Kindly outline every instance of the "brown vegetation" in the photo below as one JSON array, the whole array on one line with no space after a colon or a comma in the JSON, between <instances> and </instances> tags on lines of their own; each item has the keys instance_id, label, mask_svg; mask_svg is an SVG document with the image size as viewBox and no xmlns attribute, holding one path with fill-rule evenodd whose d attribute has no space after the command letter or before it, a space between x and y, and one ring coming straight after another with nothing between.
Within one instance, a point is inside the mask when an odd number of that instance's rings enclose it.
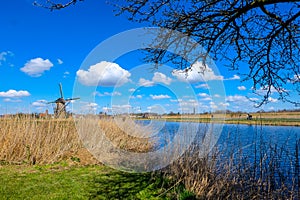
<instances>
[{"instance_id":1,"label":"brown vegetation","mask_svg":"<svg viewBox=\"0 0 300 200\"><path fill-rule=\"evenodd\" d=\"M206 123L209 122L216 123L239 124L259 124L263 125L296 126L300 126L300 112L262 112L248 113L252 115L252 120L247 120L247 113L236 112L238 113L232 113L222 114L218 113L206 114L174 115L169 116L167 115L162 117L169 121L185 121L202 122Z\"/></svg>"},{"instance_id":2,"label":"brown vegetation","mask_svg":"<svg viewBox=\"0 0 300 200\"><path fill-rule=\"evenodd\" d=\"M155 172L160 176L172 181L174 186L169 188L171 189L181 185L194 193L198 199L298 199L300 194L299 187L300 183L299 176L300 169L299 164L299 150L300 142L298 138L295 144L295 148L291 150L285 144L281 145L266 142L261 139L256 142L254 146L252 158L250 158L243 153L243 148L238 145L228 148L219 149L217 147L207 154L203 154L203 148L197 144L192 145L179 159L160 171ZM153 141L143 137L152 131L143 129L127 118L111 119L88 118L83 120L72 119L62 120L51 119L17 118L9 119L0 119L0 161L11 163L43 164L66 160L70 162L81 164L95 164L99 163L90 152L85 149L80 139L88 139L97 138L99 133L105 133L103 136L107 137L116 147L126 150L136 152L149 152L153 147ZM76 128L82 129L84 134L77 134ZM289 168L282 168L282 163L287 164ZM118 154L115 154L113 159L118 159ZM93 142L97 145L97 141L88 140ZM79 127L75 123L82 123Z\"/></svg>"},{"instance_id":3,"label":"brown vegetation","mask_svg":"<svg viewBox=\"0 0 300 200\"><path fill-rule=\"evenodd\" d=\"M232 149L230 155L226 154L227 149L221 151L216 148L211 152L200 158L201 151L198 145L193 146L179 159L160 172L166 177L176 181L174 184L182 183L188 190L193 192L197 197L197 199L280 199L299 199L300 192L299 187L300 183L299 172L299 140L295 145L295 151L289 149L285 146L259 141L254 150L254 160L244 155L242 148L237 145Z\"/></svg>"},{"instance_id":4,"label":"brown vegetation","mask_svg":"<svg viewBox=\"0 0 300 200\"><path fill-rule=\"evenodd\" d=\"M153 147L153 143L149 140L148 136L151 134L151 130L147 130L143 129L128 118L119 118L121 119L116 119L100 120L99 123L100 126L103 131L108 138L115 146L120 147L125 150L131 151L134 152L147 152L151 151Z\"/></svg>"},{"instance_id":5,"label":"brown vegetation","mask_svg":"<svg viewBox=\"0 0 300 200\"><path fill-rule=\"evenodd\" d=\"M78 135L75 123L77 123L72 119L37 119L33 117L20 118L18 117L12 117L14 118L0 119L0 160L10 163L20 163L36 164L34 163L44 164L56 162L63 160L78 160L82 164L91 164L100 163L85 148ZM127 135L128 131L133 132L142 132L135 126L126 126L127 121L120 126L128 130L122 130L113 119L107 119L103 120L95 119L92 121L95 122L97 126L92 128L100 128L107 137L118 147L128 150L138 152L144 152L151 149L151 143L146 139ZM97 132L84 127L88 135L92 135ZM87 121L83 122L88 125Z\"/></svg>"},{"instance_id":6,"label":"brown vegetation","mask_svg":"<svg viewBox=\"0 0 300 200\"><path fill-rule=\"evenodd\" d=\"M20 163L24 162L29 163L51 163L63 159L66 152L76 152L82 147L77 135L75 126L72 120L40 120L29 117L24 118L14 117L15 118L1 119L0 122L1 123L0 130L0 160L3 160L7 162Z\"/></svg>"}]
</instances>

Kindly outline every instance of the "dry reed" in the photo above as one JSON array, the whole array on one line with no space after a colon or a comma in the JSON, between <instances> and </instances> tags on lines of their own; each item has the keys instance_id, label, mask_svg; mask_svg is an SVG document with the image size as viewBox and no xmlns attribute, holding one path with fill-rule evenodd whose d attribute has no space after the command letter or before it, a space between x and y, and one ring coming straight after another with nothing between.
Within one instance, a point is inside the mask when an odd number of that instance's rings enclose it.
<instances>
[{"instance_id":1,"label":"dry reed","mask_svg":"<svg viewBox=\"0 0 300 200\"><path fill-rule=\"evenodd\" d=\"M74 124L72 120L37 119L30 117L11 117L13 118L1 119L0 122L0 160L13 163L20 163L24 162L29 163L49 163L61 160L65 152L75 152L81 147Z\"/></svg>"},{"instance_id":2,"label":"dry reed","mask_svg":"<svg viewBox=\"0 0 300 200\"><path fill-rule=\"evenodd\" d=\"M283 144L279 145L275 143L268 142L260 138L254 146L251 157L243 153L243 148L238 145L231 147L232 149L226 148L220 149L216 147L209 153L204 156L198 157L204 153L199 144L194 144L176 161L169 166L163 169L160 173L168 179L174 180L175 185L180 181L186 188L194 193L198 199L289 199L291 200L300 198L299 161L299 139L296 141L294 149L287 148L287 144Z\"/></svg>"},{"instance_id":3,"label":"dry reed","mask_svg":"<svg viewBox=\"0 0 300 200\"><path fill-rule=\"evenodd\" d=\"M254 146L252 158L244 157L243 150L239 145L234 146L232 150L215 148L209 153L201 157L198 155L204 151L197 144L193 144L179 159L163 169L157 172L168 179L173 180L176 185L182 184L189 190L195 193L198 199L300 199L299 188L300 185L299 174L300 169L299 164L299 139L295 142L295 147L293 151L287 149L285 144L279 145L273 143L269 143L260 139ZM65 155L75 153L84 147L80 139L86 141L90 141L91 145L96 144L100 137L98 134L101 129L102 137L106 137L117 147L127 151L140 152L149 152L153 147L153 142L146 137L152 130L142 130L140 126L135 126L133 122L127 119L100 119L96 118L74 121L72 119L62 120L48 119L20 118L19 117L8 119L0 119L0 160L13 163L51 163L65 159ZM281 163L288 163L288 169L282 168ZM76 122L78 131L85 134L78 135L76 129Z\"/></svg>"},{"instance_id":4,"label":"dry reed","mask_svg":"<svg viewBox=\"0 0 300 200\"><path fill-rule=\"evenodd\" d=\"M56 162L67 159L71 157L78 156L78 152L82 153L84 151L83 157L88 157L91 159L84 162L87 164L91 164L95 163L95 159L90 153L83 149L85 148L77 132L77 128L74 119L37 119L33 117L13 117L9 118L0 119L0 160L10 163L27 163L36 164L34 163L44 164ZM144 152L151 149L151 144L147 138L139 138L126 134L126 130L121 130L127 126L123 126L121 129L112 119L101 119L95 118L91 119L86 119L91 122L83 121L88 126L93 120L96 124L96 129L100 128L105 131L106 136L118 147L135 152ZM133 131L138 132L139 130L132 126L128 126L127 131ZM92 135L97 131L89 130L84 126L86 133Z\"/></svg>"},{"instance_id":5,"label":"dry reed","mask_svg":"<svg viewBox=\"0 0 300 200\"><path fill-rule=\"evenodd\" d=\"M99 124L101 128L110 141L114 144L114 146L118 147L127 151L143 153L141 152L148 152L152 150L153 149L154 141L151 141L148 136L151 134L151 130L149 130L143 127L138 125L135 123L129 118L123 117L125 118L117 118L113 119L101 120L100 119Z\"/></svg>"},{"instance_id":6,"label":"dry reed","mask_svg":"<svg viewBox=\"0 0 300 200\"><path fill-rule=\"evenodd\" d=\"M153 139L148 135L152 132L144 127L136 124L129 118L124 117L104 118L100 120L94 116L88 116L84 118L75 120L80 138L83 142L83 145L97 158L103 163L111 167L127 171L132 171L141 170L145 165L143 159L138 159L137 155L143 153L151 151L154 147L155 143ZM135 155L134 158L130 156Z\"/></svg>"}]
</instances>

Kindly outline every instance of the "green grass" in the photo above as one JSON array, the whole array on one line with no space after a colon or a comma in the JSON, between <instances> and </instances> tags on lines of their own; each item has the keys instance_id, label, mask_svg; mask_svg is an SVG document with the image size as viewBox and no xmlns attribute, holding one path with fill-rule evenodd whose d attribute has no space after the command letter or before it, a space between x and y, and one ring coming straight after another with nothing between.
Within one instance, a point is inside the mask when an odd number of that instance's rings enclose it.
<instances>
[{"instance_id":1,"label":"green grass","mask_svg":"<svg viewBox=\"0 0 300 200\"><path fill-rule=\"evenodd\" d=\"M243 119L226 119L225 123L229 123L238 124L236 123L245 124L254 124L271 125L288 126L300 126L300 119L294 118L259 118L255 118L251 120Z\"/></svg>"},{"instance_id":2,"label":"green grass","mask_svg":"<svg viewBox=\"0 0 300 200\"><path fill-rule=\"evenodd\" d=\"M175 122L190 122L211 123L218 123L237 124L256 124L269 125L296 126L300 126L300 119L298 118L253 118L252 120L248 120L244 118L233 118L235 119L229 118L224 119L220 118L213 118L215 119L209 118L165 118L167 119L162 119L163 120ZM161 119L155 119L157 120L161 120Z\"/></svg>"},{"instance_id":3,"label":"green grass","mask_svg":"<svg viewBox=\"0 0 300 200\"><path fill-rule=\"evenodd\" d=\"M0 199L86 199L170 199L175 197L177 191L164 189L161 178L153 178L150 173L141 174L127 173L118 171L102 166L68 166L64 163L59 163L59 164L39 166L17 165L0 165Z\"/></svg>"}]
</instances>

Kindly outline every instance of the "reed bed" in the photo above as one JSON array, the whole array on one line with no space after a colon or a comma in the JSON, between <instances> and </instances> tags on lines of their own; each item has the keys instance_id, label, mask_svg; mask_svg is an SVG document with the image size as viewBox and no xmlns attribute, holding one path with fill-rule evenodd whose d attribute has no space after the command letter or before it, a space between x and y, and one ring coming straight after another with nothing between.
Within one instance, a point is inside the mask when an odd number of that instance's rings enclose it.
<instances>
[{"instance_id":1,"label":"reed bed","mask_svg":"<svg viewBox=\"0 0 300 200\"><path fill-rule=\"evenodd\" d=\"M154 144L154 140L149 139L149 135L151 134L151 130L144 127L140 126L135 123L130 118L124 117L125 118L120 118L101 120L99 122L100 127L111 142L117 147L127 151L136 152L140 153L147 152L153 150Z\"/></svg>"},{"instance_id":2,"label":"reed bed","mask_svg":"<svg viewBox=\"0 0 300 200\"><path fill-rule=\"evenodd\" d=\"M300 198L300 178L299 155L300 141L297 137L293 149L287 148L287 142L279 144L271 141L264 141L262 134L257 127L255 138L257 138L249 152L245 153L245 149L238 144L239 138L228 138L229 141L233 139L238 142L232 146L215 147L203 155L203 147L199 146L199 141L192 144L186 152L168 166L155 172L157 176L172 183L168 191L177 188L181 185L193 194L188 193L186 198L195 199L288 199L292 200ZM51 163L70 158L86 147L94 147L100 151L110 151L110 149L104 149L100 139L106 137L116 148L139 153L152 151L155 146L155 142L147 137L151 131L137 125L128 118L111 119L113 118L100 119L95 117L80 119L67 119L63 120L49 119L21 118L0 119L0 160L11 163L28 163L33 164L38 163L42 164ZM116 153L112 159L118 161L120 155ZM176 145L172 151L176 153ZM199 134L198 139L204 136ZM86 161L91 163L93 159ZM164 155L160 158L164 160Z\"/></svg>"},{"instance_id":3,"label":"reed bed","mask_svg":"<svg viewBox=\"0 0 300 200\"><path fill-rule=\"evenodd\" d=\"M182 184L188 190L193 192L196 199L266 199L280 199L284 200L288 199L292 200L300 198L300 181L299 156L300 140L297 139L292 149L287 147L287 142L280 145L271 141L265 141L260 135L264 133L256 133L258 139L253 145L249 152L245 153L243 148L237 143L233 146L216 147L211 151L203 156L203 149L199 143L195 143L176 161L159 172L161 176L174 181L174 185ZM238 142L238 137L234 139Z\"/></svg>"},{"instance_id":4,"label":"reed bed","mask_svg":"<svg viewBox=\"0 0 300 200\"><path fill-rule=\"evenodd\" d=\"M76 128L76 120L70 119L37 119L33 117L26 117L15 117L3 119L0 119L0 161L18 164L26 163L31 164L46 164L65 160L70 158L80 160L85 160L84 164L90 164L97 163L92 154L86 149L84 144L81 139L86 139L79 136L78 129L83 128L84 130L85 137L94 138L98 130L102 130L102 132L116 147L135 152L146 152L150 150L153 144L146 138L139 138L125 133L128 132L137 133L142 132L135 126L129 126L127 120L117 124L115 120L111 119L87 118L79 121L85 125ZM99 147L101 151L101 144L99 144Z\"/></svg>"},{"instance_id":5,"label":"reed bed","mask_svg":"<svg viewBox=\"0 0 300 200\"><path fill-rule=\"evenodd\" d=\"M138 156L150 151L155 148L155 139L149 137L151 131L144 127L136 124L130 118L124 117L111 117L99 119L94 116L86 116L88 117L76 120L76 124L80 138L83 142L83 145L99 160L104 164L114 168L126 171L141 171L145 166L144 161L145 161L144 157Z\"/></svg>"},{"instance_id":6,"label":"reed bed","mask_svg":"<svg viewBox=\"0 0 300 200\"><path fill-rule=\"evenodd\" d=\"M76 152L82 147L80 142L76 133L76 129L72 120L68 119L64 120L44 119L38 119L31 117L11 117L13 118L1 119L0 122L0 160L11 163L29 163L33 164L38 163L44 164L58 161L64 158L64 154L68 152Z\"/></svg>"}]
</instances>

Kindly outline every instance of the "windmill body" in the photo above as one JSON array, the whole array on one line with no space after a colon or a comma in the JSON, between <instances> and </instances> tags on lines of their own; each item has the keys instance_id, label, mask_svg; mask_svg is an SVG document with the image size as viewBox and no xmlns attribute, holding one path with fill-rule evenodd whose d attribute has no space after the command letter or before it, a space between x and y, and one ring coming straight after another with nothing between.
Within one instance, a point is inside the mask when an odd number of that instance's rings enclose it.
<instances>
[{"instance_id":1,"label":"windmill body","mask_svg":"<svg viewBox=\"0 0 300 200\"><path fill-rule=\"evenodd\" d=\"M60 92L60 98L59 98L56 100L52 102L48 102L51 103L55 103L54 112L54 117L57 118L66 118L67 116L66 108L69 103L73 100L81 99L79 98L72 98L64 99L63 94L62 88L62 84L60 82L59 86Z\"/></svg>"}]
</instances>

